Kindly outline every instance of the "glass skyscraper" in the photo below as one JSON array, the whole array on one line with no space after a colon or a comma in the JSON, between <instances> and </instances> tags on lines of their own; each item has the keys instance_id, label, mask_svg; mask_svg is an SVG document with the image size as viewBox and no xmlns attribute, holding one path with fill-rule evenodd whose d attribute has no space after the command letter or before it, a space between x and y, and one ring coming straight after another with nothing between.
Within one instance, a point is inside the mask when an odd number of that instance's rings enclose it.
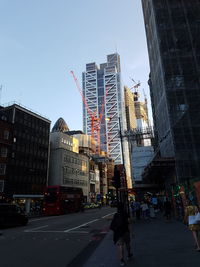
<instances>
[{"instance_id":1,"label":"glass skyscraper","mask_svg":"<svg viewBox=\"0 0 200 267\"><path fill-rule=\"evenodd\" d=\"M151 95L154 123L160 151L162 157L175 157L175 165L177 182L189 184L200 179L200 80L200 2L197 0L142 0L143 9L147 40L150 64L150 78L149 82Z\"/></svg>"},{"instance_id":2,"label":"glass skyscraper","mask_svg":"<svg viewBox=\"0 0 200 267\"><path fill-rule=\"evenodd\" d=\"M82 74L83 90L83 94L88 104L89 109L94 113L96 112L96 117L102 117L100 127L100 144L101 151L105 151L109 157L115 160L115 164L122 164L122 155L120 139L119 134L120 127L119 126L119 119L120 117L122 130L124 127L125 113L121 111L123 110L122 103L123 96L122 95L121 77L120 62L120 56L116 53L107 56L107 62L102 64L101 63L99 68L95 63L90 63L86 64L86 71ZM86 134L91 135L91 118L87 108L83 104L83 130Z\"/></svg>"}]
</instances>

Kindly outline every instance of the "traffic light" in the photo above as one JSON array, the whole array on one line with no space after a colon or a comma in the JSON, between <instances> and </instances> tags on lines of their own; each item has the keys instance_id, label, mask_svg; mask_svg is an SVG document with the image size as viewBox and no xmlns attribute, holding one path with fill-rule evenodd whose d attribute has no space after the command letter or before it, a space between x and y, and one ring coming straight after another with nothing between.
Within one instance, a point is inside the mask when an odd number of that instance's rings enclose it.
<instances>
[{"instance_id":1,"label":"traffic light","mask_svg":"<svg viewBox=\"0 0 200 267\"><path fill-rule=\"evenodd\" d=\"M114 176L112 180L112 185L116 188L120 188L121 187L121 183L120 172L117 168L116 165L114 171Z\"/></svg>"}]
</instances>

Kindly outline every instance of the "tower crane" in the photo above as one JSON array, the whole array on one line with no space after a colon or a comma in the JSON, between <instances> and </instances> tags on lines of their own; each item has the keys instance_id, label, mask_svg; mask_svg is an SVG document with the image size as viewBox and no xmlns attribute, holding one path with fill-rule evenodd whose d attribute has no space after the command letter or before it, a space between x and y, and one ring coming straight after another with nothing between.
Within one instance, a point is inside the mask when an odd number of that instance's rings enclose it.
<instances>
[{"instance_id":1,"label":"tower crane","mask_svg":"<svg viewBox=\"0 0 200 267\"><path fill-rule=\"evenodd\" d=\"M106 89L106 93L104 96L101 108L101 111L98 115L97 109L94 111L91 110L88 104L87 100L83 94L83 92L78 80L74 73L74 71L71 71L71 73L76 84L76 86L80 93L82 98L83 104L84 104L88 114L90 118L91 128L91 137L97 141L97 149L96 151L99 155L100 153L100 144L101 146L100 138L100 134L101 122L103 117L105 104L105 99L107 94L107 90Z\"/></svg>"},{"instance_id":2,"label":"tower crane","mask_svg":"<svg viewBox=\"0 0 200 267\"><path fill-rule=\"evenodd\" d=\"M138 89L141 85L140 81L136 82L134 79L130 77L130 79L133 81L134 85L129 89L134 89L134 93L133 91L134 97L134 101L138 101L139 96Z\"/></svg>"}]
</instances>

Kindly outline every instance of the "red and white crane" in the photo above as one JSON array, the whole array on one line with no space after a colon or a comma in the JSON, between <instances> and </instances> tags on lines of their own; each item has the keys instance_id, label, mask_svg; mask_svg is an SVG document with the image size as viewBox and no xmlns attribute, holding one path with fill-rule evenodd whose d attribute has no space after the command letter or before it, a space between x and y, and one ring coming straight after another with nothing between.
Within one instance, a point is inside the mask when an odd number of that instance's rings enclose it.
<instances>
[{"instance_id":1,"label":"red and white crane","mask_svg":"<svg viewBox=\"0 0 200 267\"><path fill-rule=\"evenodd\" d=\"M88 114L90 118L91 128L91 135L93 139L97 141L97 147L96 151L99 155L100 153L100 149L101 145L100 138L100 133L101 123L104 113L105 102L107 93L106 91L106 95L104 97L101 108L101 111L98 115L97 109L94 111L91 110L87 102L87 100L83 94L83 92L78 80L74 73L74 71L71 71L71 73L76 84L76 86L80 93L84 104Z\"/></svg>"}]
</instances>

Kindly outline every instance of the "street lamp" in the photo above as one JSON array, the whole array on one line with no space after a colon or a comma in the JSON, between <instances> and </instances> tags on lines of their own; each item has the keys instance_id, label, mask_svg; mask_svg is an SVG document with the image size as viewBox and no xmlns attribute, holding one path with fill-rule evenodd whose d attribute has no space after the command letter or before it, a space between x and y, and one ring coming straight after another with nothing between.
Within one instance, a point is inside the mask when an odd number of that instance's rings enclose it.
<instances>
[{"instance_id":1,"label":"street lamp","mask_svg":"<svg viewBox=\"0 0 200 267\"><path fill-rule=\"evenodd\" d=\"M123 142L121 128L121 122L120 117L118 117L119 121L119 131L120 139L122 154L122 162L124 173L124 184L125 188L124 195L125 193L124 198L126 203L122 203L125 204L124 206L126 205L128 215L130 215L129 208L128 192L127 183L126 168L125 169L124 157Z\"/></svg>"}]
</instances>

